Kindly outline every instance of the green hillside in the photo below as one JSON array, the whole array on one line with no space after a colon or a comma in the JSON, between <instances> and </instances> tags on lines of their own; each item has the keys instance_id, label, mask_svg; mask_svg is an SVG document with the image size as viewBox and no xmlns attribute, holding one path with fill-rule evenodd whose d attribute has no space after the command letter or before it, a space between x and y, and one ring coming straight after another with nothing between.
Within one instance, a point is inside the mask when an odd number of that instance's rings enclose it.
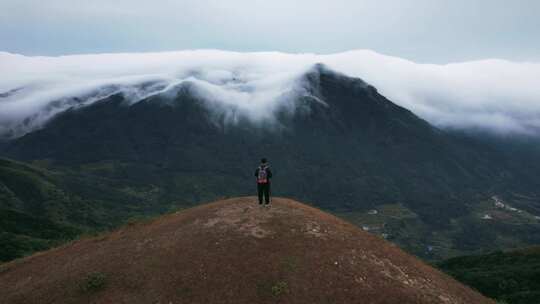
<instances>
[{"instance_id":1,"label":"green hillside","mask_svg":"<svg viewBox=\"0 0 540 304\"><path fill-rule=\"evenodd\" d=\"M45 249L72 238L81 233L82 229L63 220L61 211L71 204L75 203L75 199L69 196L55 184L54 179L50 173L21 163L8 160L0 159L0 248L0 261L6 261L29 254L35 251Z\"/></svg>"},{"instance_id":2,"label":"green hillside","mask_svg":"<svg viewBox=\"0 0 540 304\"><path fill-rule=\"evenodd\" d=\"M186 202L175 202L174 205L158 203L154 198L159 191L151 187L140 187L135 183L123 182L121 187L116 180L96 175L86 175L65 169L47 169L44 164L31 165L7 159L0 159L0 249L0 261L7 261L58 245L86 233L93 233L115 227L134 217L150 216L164 212L172 208L177 208Z\"/></svg>"},{"instance_id":3,"label":"green hillside","mask_svg":"<svg viewBox=\"0 0 540 304\"><path fill-rule=\"evenodd\" d=\"M454 258L445 261L438 264L439 268L451 275L463 283L476 289L485 295L499 300L501 303L516 304L535 304L540 303L540 247L532 247L530 248L507 252L500 251L484 255L467 256Z\"/></svg>"}]
</instances>

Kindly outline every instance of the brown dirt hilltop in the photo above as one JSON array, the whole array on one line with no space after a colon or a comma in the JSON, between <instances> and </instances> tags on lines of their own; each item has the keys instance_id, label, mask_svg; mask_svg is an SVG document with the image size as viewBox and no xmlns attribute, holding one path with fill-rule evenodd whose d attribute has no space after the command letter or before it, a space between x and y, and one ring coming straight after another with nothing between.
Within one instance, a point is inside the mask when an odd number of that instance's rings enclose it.
<instances>
[{"instance_id":1,"label":"brown dirt hilltop","mask_svg":"<svg viewBox=\"0 0 540 304\"><path fill-rule=\"evenodd\" d=\"M275 198L271 209L257 206L253 197L244 197L215 202L172 214L147 222L130 225L111 233L74 242L68 245L5 264L0 266L0 303L250 303L468 303L477 304L493 302L411 256L384 240L369 234L346 222L319 210L285 198Z\"/></svg>"}]
</instances>

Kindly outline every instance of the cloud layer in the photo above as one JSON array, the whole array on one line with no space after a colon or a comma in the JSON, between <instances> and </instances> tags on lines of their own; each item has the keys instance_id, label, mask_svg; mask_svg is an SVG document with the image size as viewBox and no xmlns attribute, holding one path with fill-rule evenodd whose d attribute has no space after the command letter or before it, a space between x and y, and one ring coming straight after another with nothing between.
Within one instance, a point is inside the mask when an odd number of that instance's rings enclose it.
<instances>
[{"instance_id":1,"label":"cloud layer","mask_svg":"<svg viewBox=\"0 0 540 304\"><path fill-rule=\"evenodd\" d=\"M353 77L359 77L378 88L380 93L435 125L443 128L480 129L501 133L538 134L540 127L540 63L519 63L493 59L443 65L421 64L364 50L360 50L328 55L304 54L291 54L272 52L242 53L213 50L195 50L175 52L80 55L53 57L30 57L0 52L0 136L18 136L38 128L55 114L73 106L89 104L112 93L123 92L133 103L152 94L166 94L184 83L193 84L197 91L216 105L232 106L252 120L271 119L274 107L284 100L283 96L296 89L296 80L316 63L324 63L330 68Z\"/></svg>"}]
</instances>

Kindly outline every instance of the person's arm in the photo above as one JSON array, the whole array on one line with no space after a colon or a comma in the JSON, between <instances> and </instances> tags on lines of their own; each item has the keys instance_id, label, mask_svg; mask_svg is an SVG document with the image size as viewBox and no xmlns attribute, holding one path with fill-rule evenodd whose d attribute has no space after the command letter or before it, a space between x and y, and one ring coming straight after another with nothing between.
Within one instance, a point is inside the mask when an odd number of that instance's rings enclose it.
<instances>
[{"instance_id":1,"label":"person's arm","mask_svg":"<svg viewBox=\"0 0 540 304\"><path fill-rule=\"evenodd\" d=\"M272 178L272 173L270 169L271 168L267 168L267 176L268 178Z\"/></svg>"},{"instance_id":2,"label":"person's arm","mask_svg":"<svg viewBox=\"0 0 540 304\"><path fill-rule=\"evenodd\" d=\"M258 167L255 171L255 172L254 176L257 177L258 177L259 169Z\"/></svg>"}]
</instances>

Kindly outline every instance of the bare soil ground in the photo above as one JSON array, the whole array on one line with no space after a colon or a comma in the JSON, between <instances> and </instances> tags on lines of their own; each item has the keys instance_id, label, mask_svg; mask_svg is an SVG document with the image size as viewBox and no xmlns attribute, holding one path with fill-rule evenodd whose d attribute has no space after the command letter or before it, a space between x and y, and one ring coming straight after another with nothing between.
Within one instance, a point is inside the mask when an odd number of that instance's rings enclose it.
<instances>
[{"instance_id":1,"label":"bare soil ground","mask_svg":"<svg viewBox=\"0 0 540 304\"><path fill-rule=\"evenodd\" d=\"M152 220L127 226L111 233L79 241L0 266L0 303L161 303L165 304L186 303L449 303L466 303L477 304L494 302L409 255L390 243L329 214L289 199L275 197L270 208L258 207L255 197L242 197L203 205Z\"/></svg>"}]
</instances>

